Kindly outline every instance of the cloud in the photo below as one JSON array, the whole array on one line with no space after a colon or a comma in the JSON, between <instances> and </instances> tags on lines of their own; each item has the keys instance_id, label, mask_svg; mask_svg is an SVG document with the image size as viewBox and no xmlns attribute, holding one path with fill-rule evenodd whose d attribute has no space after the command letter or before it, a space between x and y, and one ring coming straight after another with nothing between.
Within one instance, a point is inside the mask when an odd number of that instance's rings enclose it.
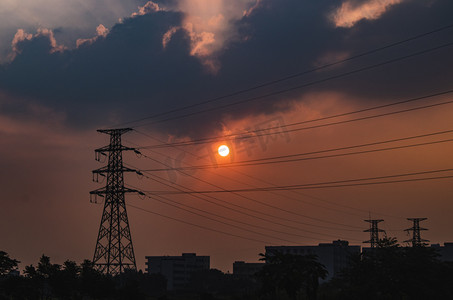
<instances>
[{"instance_id":1,"label":"cloud","mask_svg":"<svg viewBox=\"0 0 453 300\"><path fill-rule=\"evenodd\" d=\"M162 45L164 49L166 48L169 42L170 42L172 37L177 31L181 29L180 27L172 27L166 32L165 33L162 38Z\"/></svg>"},{"instance_id":2,"label":"cloud","mask_svg":"<svg viewBox=\"0 0 453 300\"><path fill-rule=\"evenodd\" d=\"M444 25L450 21L447 14L452 4L445 0L439 0L429 7L417 2L404 2L372 22L359 22L352 28L334 27L326 17L332 10L334 1L316 2L289 0L264 0L249 14L243 15L243 7L252 7L255 1L243 1L240 9L226 2L213 1L211 6L203 7L203 0L191 8L187 2L166 3L165 9L161 2L147 5L152 8L146 13L125 18L107 31L106 26L98 26L96 36L79 43L80 48L64 49L55 37L57 30L40 30L32 35L25 30L17 31L13 46L16 57L11 63L0 65L0 89L17 97L23 97L66 115L65 122L75 127L109 126L186 106L306 70L424 32ZM242 119L250 116L290 111L295 103L306 94L321 91L330 91L361 98L365 101L385 100L427 93L445 88L453 71L448 66L452 59L447 48L434 53L404 60L394 64L285 93L278 94L224 109L196 115L190 118L178 118L170 122L155 123L151 126L154 130L177 136L204 136L222 129L222 119ZM334 76L447 42L448 31L339 65L334 68L315 72L258 90L217 101L210 104L166 116L161 119L213 108ZM418 22L422 16L427 20L423 25ZM406 24L401 26L402 15Z\"/></svg>"},{"instance_id":3,"label":"cloud","mask_svg":"<svg viewBox=\"0 0 453 300\"><path fill-rule=\"evenodd\" d=\"M122 21L125 16L137 17L164 10L183 13L183 21L180 28L187 31L191 39L192 54L200 59L209 70L213 71L212 66L219 63L215 55L236 35L234 23L242 17L244 11L257 7L256 0L242 0L233 2L224 0L203 0L189 1L185 0L165 1L148 1L144 3L140 0L130 1L126 3L114 0L92 1L84 1L82 6L78 0L69 0L55 5L54 0L46 0L39 2L27 0L18 3L7 1L0 3L0 11L6 12L0 20L0 25L3 29L0 35L0 62L2 58L1 53L7 53L9 45L2 44L2 40L10 38L19 27L27 31L34 31L40 28L51 28L60 42L70 49L88 43L92 43L94 38L90 37L90 32L101 23L106 27L112 27L118 20ZM43 10L42 6L50 9Z\"/></svg>"},{"instance_id":4,"label":"cloud","mask_svg":"<svg viewBox=\"0 0 453 300\"><path fill-rule=\"evenodd\" d=\"M405 0L370 0L362 2L347 0L341 4L340 8L339 8L332 13L331 18L334 23L336 27L345 27L349 28L354 26L358 22L363 19L370 20L376 20L393 6L401 3Z\"/></svg>"},{"instance_id":5,"label":"cloud","mask_svg":"<svg viewBox=\"0 0 453 300\"><path fill-rule=\"evenodd\" d=\"M54 33L52 30L45 28L38 28L37 32L36 37L38 37L42 36L47 37L50 43L51 48L50 53L59 52L63 52L66 48L64 45L58 44L55 38Z\"/></svg>"},{"instance_id":6,"label":"cloud","mask_svg":"<svg viewBox=\"0 0 453 300\"><path fill-rule=\"evenodd\" d=\"M131 14L131 17L133 17L147 14L160 11L161 10L162 10L157 3L155 3L152 1L148 1L146 4L140 7L139 8L138 12L135 12Z\"/></svg>"},{"instance_id":7,"label":"cloud","mask_svg":"<svg viewBox=\"0 0 453 300\"><path fill-rule=\"evenodd\" d=\"M10 59L12 60L14 59L16 55L20 53L20 49L18 48L18 44L26 40L31 40L33 37L33 35L29 33L26 33L24 29L18 29L15 35L11 44L12 53L10 55Z\"/></svg>"},{"instance_id":8,"label":"cloud","mask_svg":"<svg viewBox=\"0 0 453 300\"><path fill-rule=\"evenodd\" d=\"M210 72L216 73L220 67L220 62L218 58L219 53L233 40L237 37L237 31L236 22L243 17L243 12L256 2L256 0L242 0L238 1L218 0L179 0L173 9L183 12L182 28L187 31L191 41L191 55L198 57Z\"/></svg>"},{"instance_id":9,"label":"cloud","mask_svg":"<svg viewBox=\"0 0 453 300\"><path fill-rule=\"evenodd\" d=\"M256 0L255 4L254 4L249 8L245 10L244 9L243 16L245 16L249 17L253 12L255 10L259 7L262 2L262 0Z\"/></svg>"},{"instance_id":10,"label":"cloud","mask_svg":"<svg viewBox=\"0 0 453 300\"><path fill-rule=\"evenodd\" d=\"M78 39L76 42L76 46L77 48L83 45L91 44L93 43L100 38L105 38L107 35L109 31L104 25L101 24L100 23L96 29L96 34L98 34L94 37L86 39Z\"/></svg>"},{"instance_id":11,"label":"cloud","mask_svg":"<svg viewBox=\"0 0 453 300\"><path fill-rule=\"evenodd\" d=\"M2 28L0 35L0 61L6 57L10 45L11 40L18 28L22 28L29 32L33 32L40 28L48 28L53 30L56 35L57 40L71 48L75 46L76 40L85 36L89 36L93 29L99 24L103 24L107 27L111 27L117 22L119 18L129 15L136 10L138 6L143 4L143 0L122 1L120 0L86 0L82 1L76 0L57 1L53 0L42 0L38 1L30 0L22 0L20 1L0 1L0 28Z\"/></svg>"},{"instance_id":12,"label":"cloud","mask_svg":"<svg viewBox=\"0 0 453 300\"><path fill-rule=\"evenodd\" d=\"M9 60L13 60L17 55L21 53L21 49L20 49L19 45L25 41L30 41L34 38L45 37L49 42L50 48L49 52L51 53L58 52L62 52L67 49L64 45L58 44L55 38L54 33L52 30L45 28L38 28L36 34L26 33L24 29L18 29L12 41L11 46L12 51L9 56Z\"/></svg>"}]
</instances>

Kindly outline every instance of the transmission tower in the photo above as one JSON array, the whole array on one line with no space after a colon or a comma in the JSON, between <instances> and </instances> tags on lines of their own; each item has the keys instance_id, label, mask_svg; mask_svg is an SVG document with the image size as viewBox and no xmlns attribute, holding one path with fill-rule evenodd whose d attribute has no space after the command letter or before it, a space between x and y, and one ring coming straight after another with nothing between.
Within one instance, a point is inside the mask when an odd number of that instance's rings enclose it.
<instances>
[{"instance_id":1,"label":"transmission tower","mask_svg":"<svg viewBox=\"0 0 453 300\"><path fill-rule=\"evenodd\" d=\"M122 156L122 152L130 150L138 152L133 148L124 147L121 143L121 135L133 129L128 128L114 129L98 130L98 132L104 133L110 135L110 145L95 150L95 157L98 162L102 156L108 156L108 165L93 171L93 180L99 183L99 176L106 178L106 186L90 192L90 198L94 197L94 202L97 202L97 196L104 197L104 206L97 239L93 260L94 266L99 270L107 274L116 275L123 272L127 269L132 269L136 270L136 264L129 224L126 210L125 197L126 193L142 193L136 190L125 188L123 174L125 172L140 172L123 166Z\"/></svg>"},{"instance_id":2,"label":"transmission tower","mask_svg":"<svg viewBox=\"0 0 453 300\"><path fill-rule=\"evenodd\" d=\"M385 220L381 219L377 219L371 220L373 219L363 220L370 223L370 228L366 230L363 231L366 232L370 232L370 240L362 242L365 243L369 243L371 244L371 248L375 248L377 245L379 241L379 232L386 232L383 230L378 228L378 223L379 223Z\"/></svg>"},{"instance_id":3,"label":"transmission tower","mask_svg":"<svg viewBox=\"0 0 453 300\"><path fill-rule=\"evenodd\" d=\"M407 240L404 242L410 242L412 245L412 247L419 247L423 246L425 242L429 242L429 240L423 239L421 239L420 231L423 230L429 230L425 228L421 228L419 224L420 222L425 220L428 218L408 218L406 219L413 222L413 226L412 227L405 230L408 234L410 230L411 232L412 230L412 239Z\"/></svg>"}]
</instances>

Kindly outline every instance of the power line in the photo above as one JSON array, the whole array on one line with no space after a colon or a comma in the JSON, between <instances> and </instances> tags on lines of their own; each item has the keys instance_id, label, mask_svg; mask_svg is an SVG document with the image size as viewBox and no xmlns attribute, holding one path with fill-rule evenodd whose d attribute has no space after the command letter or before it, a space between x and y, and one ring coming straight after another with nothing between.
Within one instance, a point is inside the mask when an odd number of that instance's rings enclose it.
<instances>
[{"instance_id":1,"label":"power line","mask_svg":"<svg viewBox=\"0 0 453 300\"><path fill-rule=\"evenodd\" d=\"M204 210L172 200L167 197L156 195L151 195L153 196L148 195L150 199L169 205L188 212L192 213L189 209L191 209L205 213L209 215L212 215L216 217L231 221L248 226L258 228L264 230L271 231L276 233L289 235L297 237L308 238L314 238L312 237L308 237L303 235L291 233L287 231L282 231L273 229L268 227L260 226L242 221L223 216L209 211ZM155 198L156 196L164 200L162 200ZM360 230L354 230L358 232ZM183 207L178 207L178 205L181 206ZM181 208L186 207L187 209Z\"/></svg>"},{"instance_id":2,"label":"power line","mask_svg":"<svg viewBox=\"0 0 453 300\"><path fill-rule=\"evenodd\" d=\"M275 215L271 215L260 211L250 209L240 205L235 204L228 202L229 205L240 208L241 210L234 209L219 203L213 202L207 199L199 197L199 195L190 194L191 196L196 198L227 209L262 221L268 222L274 225L279 225L288 228L320 235L332 236L317 232L311 231L297 227L292 226L260 217L244 212L244 210L249 211L260 214L265 216L303 225L321 228L326 229L332 229L336 230L339 228L334 228L330 227L312 224L307 223L290 219L283 218ZM160 180L165 180L164 179L151 174L148 174L154 178L147 177L147 178L155 181L162 184L170 187L184 193L184 191L179 188L168 185ZM328 221L323 222L349 227L359 227ZM210 198L224 203L223 201L211 196L206 195L205 197L209 197ZM191 189L177 184L175 185L180 186L189 191L195 191ZM146 193L156 196L157 195L153 192L150 191ZM344 230L349 230L347 229L341 229ZM289 212L284 210L282 211ZM295 213L293 214L300 215ZM337 238L337 236L334 237Z\"/></svg>"},{"instance_id":3,"label":"power line","mask_svg":"<svg viewBox=\"0 0 453 300\"><path fill-rule=\"evenodd\" d=\"M410 145L408 146L403 146L403 147L416 146L414 145ZM385 149L378 149L379 151L383 151ZM146 135L146 134L139 132L140 133ZM376 150L371 150L374 151L378 151ZM343 155L344 155L344 154L343 153Z\"/></svg>"},{"instance_id":4,"label":"power line","mask_svg":"<svg viewBox=\"0 0 453 300\"><path fill-rule=\"evenodd\" d=\"M202 101L201 102L170 110L132 121L122 123L121 126L128 124L141 122L142 121L170 114L214 102L227 98L238 95L282 82L325 69L334 66L365 56L390 48L427 36L436 33L440 32L453 27L453 23L424 33L413 36L403 40L388 44L387 45L350 56L344 59L339 60L314 68L286 76L282 78L270 81L248 88L236 91L225 95Z\"/></svg>"},{"instance_id":5,"label":"power line","mask_svg":"<svg viewBox=\"0 0 453 300\"><path fill-rule=\"evenodd\" d=\"M401 104L420 100L434 97L451 93L453 93L453 89L441 92L405 100L389 104L377 106L365 109L350 112L326 117L299 122L286 125L271 127L270 128L247 131L243 133L233 134L204 138L185 142L167 143L149 146L140 147L140 149L146 148L146 149L170 147L175 146L185 146L203 144L228 138L234 137L234 140L238 140L247 139L276 134L275 132L271 132L271 130L294 126L317 121L330 119L368 111L382 108ZM435 107L453 103L453 99L448 101L411 108L373 115L346 120L333 122L298 128L284 130L280 130L278 134L314 129L360 121L372 119L386 116L409 112ZM250 133L262 132L263 131L268 131L263 133L252 135L243 135ZM142 132L135 129L136 132L141 133Z\"/></svg>"},{"instance_id":6,"label":"power line","mask_svg":"<svg viewBox=\"0 0 453 300\"><path fill-rule=\"evenodd\" d=\"M340 205L340 204L322 199L309 195L304 194L299 191L292 191L293 193L307 197L313 198L317 200L322 201L329 204L361 212L369 212L369 210L361 210L357 208L344 205ZM437 132L425 134L417 136L401 138L383 142L387 142L403 140L414 138L425 137L438 134L447 133L450 131L440 131L442 132ZM308 204L339 212L353 215L352 213L343 211L329 207L322 206L317 203L313 203L297 199L297 201L301 201ZM255 178L237 170L233 170L233 172L244 175L253 179L261 181L261 182L275 186L274 184ZM147 137L155 140L160 141L159 139L148 134L141 132L137 132ZM381 213L377 214L394 218L400 218L395 216L387 214ZM290 197L287 195L280 195L289 199L295 200L295 198ZM197 156L190 152L183 149L183 151L193 156ZM170 158L170 157L157 152L154 152L165 157ZM151 159L159 163L161 163L160 161ZM334 150L336 149L327 149L329 150ZM376 142L377 144L382 142ZM357 217L358 215L353 214Z\"/></svg>"},{"instance_id":7,"label":"power line","mask_svg":"<svg viewBox=\"0 0 453 300\"><path fill-rule=\"evenodd\" d=\"M360 227L334 222L312 217L291 211L285 210L275 206L263 203L254 199L249 198L242 195L237 195L248 200L250 200L269 207L276 209L299 216L319 221L326 223L343 226L355 228L360 228ZM323 226L306 223L289 219L285 219L278 217L277 218L284 220L304 225L311 226L328 229L337 229L339 228L334 228ZM142 171L154 177L152 178L146 177L153 180L170 187L175 188L174 187L162 182L161 180L170 181L152 174L146 171ZM140 156L141 156L164 165L169 166L159 160L154 159L140 152ZM212 185L211 183L202 180L189 174L185 174L184 172L180 172L195 179ZM257 211L253 211L255 212L276 218L275 215L264 214L264 213ZM241 208L249 210L249 209L237 205L233 205ZM327 208L319 205L314 205L327 209L331 209L332 208ZM146 136L153 139L157 139L157 138L147 135ZM200 199L211 203L213 202L205 199ZM191 190L192 189L182 186L183 188ZM192 152L184 151L192 155ZM218 201L222 201L216 198L212 198ZM319 232L313 232L311 233L319 234ZM283 224L277 223L278 224L283 226ZM285 196L286 199L290 197ZM332 210L337 211L339 210L332 209ZM315 204L310 203L309 204L313 205ZM163 155L168 158L170 157ZM212 203L217 205L217 203ZM230 209L232 208L224 207ZM257 217L252 215L252 217ZM160 179L158 180L154 178ZM218 187L214 185L212 186ZM180 191L180 189L176 189ZM258 218L262 220L262 218ZM297 199L299 201L301 200Z\"/></svg>"},{"instance_id":8,"label":"power line","mask_svg":"<svg viewBox=\"0 0 453 300\"><path fill-rule=\"evenodd\" d=\"M263 218L254 215L243 211L249 211L270 217L298 224L305 225L327 229L337 229L339 228L334 228L306 223L288 219L282 218L274 215L270 215L259 211L250 209L246 207L228 202L227 203L232 206L240 208L242 210L235 209L213 201L203 198L198 195L191 194L189 195L198 199L224 208L235 212L252 218L270 223L274 225L278 225L286 228L310 233L318 235L333 236L300 228ZM168 186L170 185L166 184L159 180L163 178L155 179L157 176L153 176L154 178L147 177L147 178ZM214 197L207 195L205 197L219 201L225 204L225 202ZM145 192L153 196L158 196L162 197L161 195L157 195L153 192ZM177 190L182 191L180 188L174 187L170 187ZM194 191L189 188L184 188L190 191ZM353 227L348 225L343 225L341 226L346 226ZM349 230L347 229L341 229L344 230ZM338 224L336 225L342 225ZM337 236L334 237L337 238Z\"/></svg>"},{"instance_id":9,"label":"power line","mask_svg":"<svg viewBox=\"0 0 453 300\"><path fill-rule=\"evenodd\" d=\"M200 194L223 193L259 192L265 192L275 190L291 190L304 189L323 188L340 187L353 186L370 185L381 184L396 183L418 181L442 179L453 178L453 175L449 176L430 177L420 178L404 179L392 181L380 181L376 182L356 183L362 181L367 181L400 177L403 177L419 175L453 171L453 168L449 169L444 169L407 173L390 175L373 177L362 178L334 181L314 183L290 185L269 187L242 189L216 190L212 190L189 192L182 192L182 194ZM180 192L166 191L152 192L158 195L163 194L167 195L172 194L181 194Z\"/></svg>"},{"instance_id":10,"label":"power line","mask_svg":"<svg viewBox=\"0 0 453 300\"><path fill-rule=\"evenodd\" d=\"M177 205L172 204L152 197L152 196L147 195L149 199L151 199L165 204L173 207L190 213L218 223L222 224L251 233L278 240L291 243L297 243L297 242L277 237L263 233L252 230L245 228L226 222L198 213L181 207ZM250 223L246 225L250 226Z\"/></svg>"},{"instance_id":11,"label":"power line","mask_svg":"<svg viewBox=\"0 0 453 300\"><path fill-rule=\"evenodd\" d=\"M265 192L273 190L285 191L292 190L314 189L335 188L345 187L360 186L374 185L381 184L386 184L399 183L421 181L433 180L446 179L453 178L453 174L452 176L444 176L423 178L413 179L409 179L389 181L385 181L365 183L359 183L347 184L335 185L313 186L305 186L297 187L282 189L275 188L271 189L264 189L252 190L242 189L222 191L202 191L190 192L193 193L203 194L214 193L226 193L233 192L237 193L242 192ZM163 191L162 194L176 194L174 193L168 193L167 191Z\"/></svg>"},{"instance_id":12,"label":"power line","mask_svg":"<svg viewBox=\"0 0 453 300\"><path fill-rule=\"evenodd\" d=\"M409 138L422 137L434 135L439 134L451 132L448 129L447 131L443 131L439 132L425 134L417 136L411 137L409 137ZM445 177L438 177L434 178L426 178L421 180L424 180L436 179L443 178L447 178ZM146 157L157 162L162 163L158 160L156 160L146 156L147 155L143 155ZM157 138L150 136L147 135L147 137L155 139L157 139ZM408 139L408 138L400 138L403 140ZM395 216L387 215L388 216L396 218ZM378 213L382 215L386 215L387 214ZM190 152L186 151L184 152L189 152L187 153L191 154ZM168 156L163 155L164 156L168 158ZM401 139L397 139L395 140L399 140ZM158 153L158 154L162 155L162 154ZM332 203L327 202L330 204ZM253 178L252 176L251 178ZM352 207L351 209L353 209ZM360 211L362 211L361 209Z\"/></svg>"},{"instance_id":13,"label":"power line","mask_svg":"<svg viewBox=\"0 0 453 300\"><path fill-rule=\"evenodd\" d=\"M447 139L443 140L440 140L429 142L420 143L407 145L390 147L377 149L365 150L353 152L344 153L310 157L289 159L283 160L272 160L273 158L266 158L227 164L223 164L220 166L231 168L231 167L252 166L272 164L276 164L294 162L304 161L329 158L340 157L378 152L396 150L437 144L449 142L453 142L453 139ZM186 170L193 170L214 168L218 168L218 165L214 165L210 164L211 165L186 166L188 167L168 168L154 169L140 170L143 171L155 172L162 171L168 171L173 170L177 171ZM294 154L294 156L300 156L312 154L313 153L302 153L298 154Z\"/></svg>"},{"instance_id":14,"label":"power line","mask_svg":"<svg viewBox=\"0 0 453 300\"><path fill-rule=\"evenodd\" d=\"M289 199L304 203L310 205L319 207L325 209L350 215L357 217L361 217L361 215L351 213L346 211L324 206L317 203L308 202L297 198L291 197L285 194L279 194L276 192L271 191L270 193ZM345 208L356 211L361 212L369 213L369 210L364 210L349 206L343 205L317 197L303 193L299 191L292 191L294 194L324 202L330 205ZM276 186L275 184L269 182L247 174L238 170L231 170L238 174L242 175L269 185ZM162 156L166 158L171 158L171 157L161 153L147 149L146 150ZM398 217L378 212L374 212L377 214L399 219L401 217ZM149 138L160 141L159 139L148 134L140 133ZM183 152L184 152L196 157L196 155L182 148ZM331 222L324 220L320 219L306 216L306 217L324 222ZM158 163L163 164L163 163L159 161L146 156L143 156ZM220 175L223 177L237 182L238 181L224 175ZM357 226L350 226L355 227L360 228Z\"/></svg>"},{"instance_id":15,"label":"power line","mask_svg":"<svg viewBox=\"0 0 453 300\"><path fill-rule=\"evenodd\" d=\"M360 68L350 71L331 76L320 80L316 80L289 88L282 89L277 91L262 95L248 98L231 103L226 104L221 106L214 107L207 109L172 117L160 120L139 125L133 126L133 128L141 127L145 126L164 122L189 117L203 113L215 111L245 103L274 96L304 88L329 81L349 76L358 73L380 67L417 56L442 49L453 45L453 41L445 44L420 51L407 55L392 59L379 63Z\"/></svg>"},{"instance_id":16,"label":"power line","mask_svg":"<svg viewBox=\"0 0 453 300\"><path fill-rule=\"evenodd\" d=\"M299 202L303 202L303 203L329 210L357 217L361 217L361 215L330 207L322 205L318 203L314 203L302 200L299 198L292 197L284 193L278 193L278 191L270 191L270 193L276 195ZM319 201L321 201L330 205L354 210L360 212L364 212L366 211L361 209L355 208L340 204L317 197L296 191L293 191L294 194ZM275 186L275 184L249 175L243 172L237 170L233 170L237 173L248 177L269 185ZM359 226L354 226L357 227Z\"/></svg>"},{"instance_id":17,"label":"power line","mask_svg":"<svg viewBox=\"0 0 453 300\"><path fill-rule=\"evenodd\" d=\"M239 223L244 225L278 233L280 234L284 234L307 239L319 239L319 237L314 237L287 232L256 225L226 217L203 210L186 205L180 203L172 200L166 197L158 196L165 200L161 200L154 198L158 195L148 194L147 196L151 199L190 213L210 220L216 222L242 230L252 233L279 240L292 243L297 243L297 242L276 237L271 235L265 234L251 230L229 223L218 220L209 216L210 214L211 215L228 220ZM208 216L198 213L192 211L188 209L179 206L184 206L194 210L203 212L208 215ZM338 238L338 236L313 232L314 234L328 236ZM176 203L177 204L172 204L168 202ZM323 239L322 240L328 241L330 240Z\"/></svg>"},{"instance_id":18,"label":"power line","mask_svg":"<svg viewBox=\"0 0 453 300\"><path fill-rule=\"evenodd\" d=\"M445 134L453 132L453 130L443 130L445 131L440 131L428 133L419 135L400 138L387 140L368 143L356 145L341 147L315 151L309 152L292 154L288 155L276 156L264 158L262 160L269 160L287 158L302 156L330 152L344 150L349 150L349 149L365 147L378 145L415 139ZM253 160L247 160L241 162L251 162L260 161L261 159L255 159Z\"/></svg>"},{"instance_id":19,"label":"power line","mask_svg":"<svg viewBox=\"0 0 453 300\"><path fill-rule=\"evenodd\" d=\"M209 227L204 226L186 221L182 220L172 217L159 213L142 208L131 204L127 204L127 206L132 207L139 210L155 215L181 223L199 228L210 231L223 234L229 236L238 238L250 241L257 242L261 244L270 244L275 245L275 243L272 243L265 241L247 237L219 230Z\"/></svg>"},{"instance_id":20,"label":"power line","mask_svg":"<svg viewBox=\"0 0 453 300\"><path fill-rule=\"evenodd\" d=\"M345 208L359 212L363 212L370 213L369 210L358 209L360 208L345 205L330 201L311 195L306 194L299 191L293 190L292 193L296 195L311 198L328 204L334 206ZM329 207L323 206L316 203L306 202L308 201L303 201L298 198L291 197L286 194L282 194L274 191L270 191L270 193L278 195L282 197L298 201L301 201L310 205L311 205L338 212L345 214L351 215L357 217L361 217L361 215L356 214L342 210L336 209ZM236 170L232 170L237 173L271 186L277 186L277 185L268 181L251 176L243 172ZM374 211L375 214L391 217L396 219L400 219L402 217L399 217L379 212Z\"/></svg>"},{"instance_id":21,"label":"power line","mask_svg":"<svg viewBox=\"0 0 453 300\"><path fill-rule=\"evenodd\" d=\"M309 202L283 194L283 195L275 192L271 192L272 194L295 201L318 207L325 209L350 215L357 217L361 217L361 215L355 214L341 210L330 207L328 207L315 203ZM305 197L312 198L316 200L322 201L328 204L361 212L369 213L369 210L362 210L357 208L339 204L317 197L298 192L293 192L296 194ZM359 228L358 226L352 226L344 224L329 221L305 215L300 216L318 221L338 225ZM249 175L244 173L237 170L232 171L242 175L267 184L273 184L258 178ZM142 153L143 157L162 164L164 164L158 160L154 159ZM227 176L221 175L222 177L242 184L243 182L237 180ZM166 158L171 158L171 157L155 151L147 150L149 151L162 156ZM381 215L386 215L382 213L374 212ZM148 172L149 175L153 176L154 175ZM192 155L192 153L184 151ZM390 216L396 218L400 217ZM253 186L248 184L246 185Z\"/></svg>"},{"instance_id":22,"label":"power line","mask_svg":"<svg viewBox=\"0 0 453 300\"><path fill-rule=\"evenodd\" d=\"M353 147L359 147L372 145L391 142L400 141L417 138L426 137L453 132L453 130L447 130L443 131L434 132L415 136L401 138L385 141L376 142L365 144L345 147L332 149L328 149L314 152L305 153L290 155L277 157L267 158L265 159L271 159L285 157L289 157L301 155L306 155L314 153L320 153L324 152L331 151L346 149ZM435 144L453 140L444 140L426 143L418 144L417 145ZM359 211L365 212L365 210L360 210L356 208L344 206L342 205L340 206ZM378 213L378 214L394 218L400 218L395 216L382 213ZM415 146L416 145L408 145L400 147L403 148ZM334 204L336 203L331 203L325 200L317 198L319 200L324 201L330 204ZM271 183L263 181L264 183L271 184ZM385 149L377 149L381 151ZM328 209L332 209L324 207L322 208ZM298 194L298 192L294 191L293 192ZM377 150L370 150L373 152ZM168 156L163 155L167 158ZM250 161L255 161L254 159ZM347 155L352 154L348 153ZM154 160L158 162L160 161ZM345 212L339 211L343 213ZM163 154L158 153L161 155Z\"/></svg>"}]
</instances>

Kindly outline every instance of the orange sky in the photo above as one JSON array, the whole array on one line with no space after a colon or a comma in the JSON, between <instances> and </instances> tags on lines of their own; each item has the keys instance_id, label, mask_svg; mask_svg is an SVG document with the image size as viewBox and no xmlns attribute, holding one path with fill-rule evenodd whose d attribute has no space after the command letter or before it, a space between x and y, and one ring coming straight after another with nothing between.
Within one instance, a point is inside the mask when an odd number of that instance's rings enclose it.
<instances>
[{"instance_id":1,"label":"orange sky","mask_svg":"<svg viewBox=\"0 0 453 300\"><path fill-rule=\"evenodd\" d=\"M43 252L60 263L67 258L79 261L92 255L103 205L90 204L87 192L99 186L91 182L91 170L102 166L94 160L93 149L107 143L107 137L92 131L71 134L71 138L66 138L67 128L56 129L33 122L26 124L2 119L9 130L2 130L2 139L10 141L11 147L2 147L1 155L16 158L1 169L13 170L3 175L9 181L4 187L4 198L8 199L3 208L1 232L4 250L11 253L25 264L35 263ZM355 227L344 227L317 221L267 207L231 194L214 195L220 200L279 217L334 229L307 226L279 219L273 221L300 228L299 231L246 216L186 195L167 196L172 200L217 214L255 225L313 238L285 235L237 224L245 228L305 245L329 241L338 238L347 239L356 245L369 237L360 230L368 228L365 220L370 212L372 218L383 218L382 228L401 241L410 238L402 230L411 226L406 217L428 217L422 225L430 230L421 234L435 244L451 241L451 199L453 191L450 179L421 182L327 189L303 190L300 194L291 192L265 193L246 193L245 196L298 214ZM317 182L450 168L451 142L435 145L383 152L282 164L201 170L195 171L194 176L224 188L244 188L250 185L265 186L259 179L282 185ZM266 144L267 149L251 148L250 156L245 152L235 154L236 161L326 149L441 131L453 128L449 105L442 107L300 132L289 133L290 141L280 136ZM183 252L195 252L201 255L211 255L211 267L232 271L232 263L236 260L256 261L266 244L231 237L176 222L129 207L128 211L138 266L143 269L145 255L178 255ZM127 195L127 202L139 207L207 227L276 244L291 244L280 240L247 232L205 219L149 199L141 200L137 196ZM359 109L363 106L334 94L314 95L325 100L299 105L289 113L276 115L288 123ZM147 191L170 189L145 178L138 180L135 175L126 175L126 182ZM144 158L139 159L132 154L124 154L124 162L142 169L164 167ZM178 173L176 183L198 190L212 190L216 188ZM243 129L244 125L259 124L275 116L269 115L224 125L234 132ZM128 133L124 138L124 144L150 145L155 142L137 133ZM189 154L183 160L186 164L200 165L207 161L191 159ZM203 147L186 147L187 151L197 154L204 154ZM177 159L181 151L156 151ZM158 154L142 150L148 156L164 161ZM169 179L168 173L158 173L163 179ZM452 138L449 134L441 138ZM436 140L427 138L420 141ZM436 101L449 99L445 97ZM35 128L31 133L30 126Z\"/></svg>"},{"instance_id":2,"label":"orange sky","mask_svg":"<svg viewBox=\"0 0 453 300\"><path fill-rule=\"evenodd\" d=\"M0 67L0 108L0 174L2 191L0 217L0 248L22 262L20 267L37 262L43 253L59 264L68 259L79 261L92 258L103 205L89 202L89 192L102 186L92 182L91 171L104 165L94 161L94 149L108 144L108 136L95 132L98 128L133 120L227 94L345 58L402 39L394 30L405 5L418 12L442 11L443 0L421 5L407 1L365 1L362 6L348 0L316 14L314 20L287 17L290 13L304 11L298 1L243 1L235 8L225 1L196 1L197 5L181 0L174 7L148 2L153 11L145 11L146 1L140 1L138 12L120 10L125 18L109 28L96 24L99 31L95 37L77 36L85 41L79 48L61 43L61 36L76 28L18 28L8 57L11 62ZM382 228L401 242L411 237L402 230L411 227L408 217L428 217L421 225L429 230L421 234L432 243L452 242L452 178L403 183L273 192L225 193L194 196L183 194L167 195L163 202L127 194L128 213L138 269L144 269L145 255L179 255L188 251L211 256L211 267L231 272L235 260L256 261L266 245L311 245L343 238L358 246L368 238L366 218L383 218ZM444 131L453 130L452 103L377 118L271 136L262 144L256 137L232 146L229 158L209 156L222 143L232 143L222 138L209 144L139 151L149 157L176 167L219 163L217 168L188 171L191 177L177 171L144 173L170 185L177 184L195 191L303 184L382 176L453 168L451 161L453 141L410 148L354 155L267 165L227 167L230 163L376 142ZM446 47L436 52L335 80L222 110L215 110L216 106L259 95L258 90L211 104L212 111L185 119L136 127L137 131L125 134L122 143L133 148L159 144L150 135L169 143L215 135L220 136L282 123L290 124L367 108L451 89L451 49ZM451 29L424 39L324 70L310 73L310 77L296 77L262 89L266 93L335 75L450 41ZM412 108L453 100L450 94L296 127L301 127ZM150 179L127 173L125 183L145 191L164 191L172 189ZM141 170L167 168L163 164L125 152L124 163ZM453 133L434 136L365 148L371 149L453 139ZM429 27L411 28L411 36L439 27L434 13ZM175 207L178 203L204 211L193 214ZM182 221L177 221L137 209L133 206ZM307 10L325 6L305 3ZM270 16L283 22L266 23ZM424 176L453 175L446 172ZM419 22L415 16L408 27Z\"/></svg>"}]
</instances>

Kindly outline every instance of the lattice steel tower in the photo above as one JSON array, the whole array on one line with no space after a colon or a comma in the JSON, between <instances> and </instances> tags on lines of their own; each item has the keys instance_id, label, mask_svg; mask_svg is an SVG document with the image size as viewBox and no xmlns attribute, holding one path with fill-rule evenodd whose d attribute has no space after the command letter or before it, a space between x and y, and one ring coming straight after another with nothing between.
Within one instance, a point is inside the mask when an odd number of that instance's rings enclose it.
<instances>
[{"instance_id":1,"label":"lattice steel tower","mask_svg":"<svg viewBox=\"0 0 453 300\"><path fill-rule=\"evenodd\" d=\"M98 132L104 133L110 135L110 145L95 150L96 158L99 162L102 156L108 156L108 165L99 169L93 171L93 180L98 182L99 176L106 177L106 186L90 192L90 197L94 197L96 202L97 196L104 197L104 207L99 229L93 260L93 263L98 270L108 274L115 275L123 272L127 269L132 269L136 270L136 263L125 203L125 194L135 192L142 193L136 190L125 188L123 174L125 172L138 172L123 166L122 155L123 151L131 150L135 151L135 149L126 147L121 144L121 135L133 129L127 128L115 129L98 130Z\"/></svg>"},{"instance_id":2,"label":"lattice steel tower","mask_svg":"<svg viewBox=\"0 0 453 300\"><path fill-rule=\"evenodd\" d=\"M371 248L375 248L377 245L379 241L379 232L386 232L383 230L378 228L378 223L379 223L385 220L381 219L378 219L374 220L368 219L370 220L364 220L365 222L369 222L370 224L370 229L364 230L364 232L370 232L370 240L362 242L365 243L369 243L371 244Z\"/></svg>"},{"instance_id":3,"label":"lattice steel tower","mask_svg":"<svg viewBox=\"0 0 453 300\"><path fill-rule=\"evenodd\" d=\"M423 246L425 242L429 242L429 240L423 239L421 239L420 231L423 230L429 230L425 228L421 228L419 224L421 220L422 221L428 219L426 218L408 218L406 219L413 222L413 226L410 228L404 230L407 232L412 231L412 239L410 239L403 242L410 242L412 243L412 247L419 247Z\"/></svg>"}]
</instances>

